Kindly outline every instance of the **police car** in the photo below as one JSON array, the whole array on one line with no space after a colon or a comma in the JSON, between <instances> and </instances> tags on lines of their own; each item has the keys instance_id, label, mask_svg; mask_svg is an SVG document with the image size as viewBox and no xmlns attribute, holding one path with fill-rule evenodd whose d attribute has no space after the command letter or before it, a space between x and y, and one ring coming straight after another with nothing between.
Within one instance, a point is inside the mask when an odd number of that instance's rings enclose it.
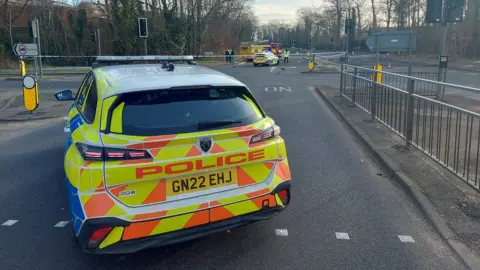
<instances>
[{"instance_id":1,"label":"police car","mask_svg":"<svg viewBox=\"0 0 480 270\"><path fill-rule=\"evenodd\" d=\"M76 94L66 90L54 94L58 100L71 102L64 131L68 133L64 156L65 179L74 234L83 250L90 253L129 253L192 239L270 218L287 207L290 201L290 172L285 143L280 134L280 128L263 110L245 84L227 75L195 64L191 56L133 56L129 57L98 57L93 68L85 77Z\"/></svg>"},{"instance_id":2,"label":"police car","mask_svg":"<svg viewBox=\"0 0 480 270\"><path fill-rule=\"evenodd\" d=\"M270 65L268 66L274 65L278 65L279 63L279 57L270 51L264 51L264 52L256 54L255 55L253 58L253 65L256 67L260 65Z\"/></svg>"}]
</instances>

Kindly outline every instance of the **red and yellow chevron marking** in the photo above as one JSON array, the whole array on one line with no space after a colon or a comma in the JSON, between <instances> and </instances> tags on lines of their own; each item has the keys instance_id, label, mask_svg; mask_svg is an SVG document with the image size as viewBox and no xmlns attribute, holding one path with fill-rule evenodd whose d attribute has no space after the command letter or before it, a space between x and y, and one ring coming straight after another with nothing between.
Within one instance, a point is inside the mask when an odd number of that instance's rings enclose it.
<instances>
[{"instance_id":1,"label":"red and yellow chevron marking","mask_svg":"<svg viewBox=\"0 0 480 270\"><path fill-rule=\"evenodd\" d=\"M126 212L114 202L110 195L105 192L99 192L91 194L80 194L80 198L87 218L102 217L115 217L122 216L126 214ZM121 192L121 189L118 189L117 192Z\"/></svg>"},{"instance_id":2,"label":"red and yellow chevron marking","mask_svg":"<svg viewBox=\"0 0 480 270\"><path fill-rule=\"evenodd\" d=\"M200 210L206 207L202 205L197 205L188 207L190 211L198 211L196 212L174 216L165 218L133 223L125 229L122 240L126 240L155 235L178 230L185 228L201 225L209 222L209 210ZM166 211L165 215L174 215L178 212L184 212L188 209L175 209Z\"/></svg>"},{"instance_id":3,"label":"red and yellow chevron marking","mask_svg":"<svg viewBox=\"0 0 480 270\"><path fill-rule=\"evenodd\" d=\"M263 202L267 206L272 207L277 206L276 201L274 196L270 194L264 196L258 197L248 200L241 201L236 203L222 205L220 201L215 201L210 203L210 205L215 207L210 209L210 222L218 221L238 216L257 211L263 208Z\"/></svg>"},{"instance_id":4,"label":"red and yellow chevron marking","mask_svg":"<svg viewBox=\"0 0 480 270\"><path fill-rule=\"evenodd\" d=\"M156 180L139 181L137 182L133 181L126 184L121 184L109 187L110 193L123 203L129 206L139 206L153 204L167 201L168 198L166 192L166 183L168 183L169 179L162 178L164 179ZM236 167L237 181L237 185L240 187L260 183L266 180L273 168L273 162L262 162L258 163L253 163ZM120 196L120 192L118 190L125 192L135 192L135 194L127 196Z\"/></svg>"},{"instance_id":5,"label":"red and yellow chevron marking","mask_svg":"<svg viewBox=\"0 0 480 270\"><path fill-rule=\"evenodd\" d=\"M213 169L221 170L232 166L224 162L219 163L217 160L231 156L238 155L246 155L251 152L260 151L264 152L262 159L257 159L259 163L263 160L274 160L278 159L278 149L276 140L272 140L264 143L256 144L251 147L247 147L246 139L234 139L227 141L215 142L210 151L211 156L202 155L199 149L194 145L171 147L149 150L155 157L156 161L150 160L134 161L110 161L106 167L107 180L106 181L109 186L113 186L133 182L139 182L139 179L143 181L172 177L179 174L184 175L199 173L198 168ZM177 173L168 173L164 168L170 164L183 164L192 162L195 164L204 164L202 165L197 165L193 168ZM159 172L143 175L140 179L137 175L138 170L146 170L151 167L154 171L157 166ZM209 164L215 165L213 168ZM238 160L238 157L233 159Z\"/></svg>"},{"instance_id":6,"label":"red and yellow chevron marking","mask_svg":"<svg viewBox=\"0 0 480 270\"><path fill-rule=\"evenodd\" d=\"M80 180L79 183L79 192L89 192L97 190L104 188L103 164L103 162L93 162L89 161L84 163L78 167Z\"/></svg>"},{"instance_id":7,"label":"red and yellow chevron marking","mask_svg":"<svg viewBox=\"0 0 480 270\"><path fill-rule=\"evenodd\" d=\"M166 201L166 179L159 179L161 180L149 181L144 181L110 187L108 188L111 194L125 204L131 206L147 205L152 204L158 203ZM130 192L136 192L132 195L122 197L119 192Z\"/></svg>"},{"instance_id":8,"label":"red and yellow chevron marking","mask_svg":"<svg viewBox=\"0 0 480 270\"><path fill-rule=\"evenodd\" d=\"M265 206L273 207L277 205L277 201L274 195L269 194L258 196L269 192L268 188L242 196L245 200L235 203L225 204L221 201L216 201L210 202L211 209L201 210L209 207L207 203L196 205L181 209L177 209L160 212L142 216L150 218L156 217L161 219L157 219L133 223L124 230L122 240L128 240L166 233L197 226L242 215L260 210ZM178 213L184 213L186 210L195 211L187 214L172 216ZM139 220L136 216L133 220ZM169 217L161 218L165 216L171 216Z\"/></svg>"},{"instance_id":9,"label":"red and yellow chevron marking","mask_svg":"<svg viewBox=\"0 0 480 270\"><path fill-rule=\"evenodd\" d=\"M291 179L291 175L289 167L288 160L286 159L280 160L282 161L277 162L277 167L276 165L275 174L272 183L273 186L275 186L284 181L292 180Z\"/></svg>"}]
</instances>

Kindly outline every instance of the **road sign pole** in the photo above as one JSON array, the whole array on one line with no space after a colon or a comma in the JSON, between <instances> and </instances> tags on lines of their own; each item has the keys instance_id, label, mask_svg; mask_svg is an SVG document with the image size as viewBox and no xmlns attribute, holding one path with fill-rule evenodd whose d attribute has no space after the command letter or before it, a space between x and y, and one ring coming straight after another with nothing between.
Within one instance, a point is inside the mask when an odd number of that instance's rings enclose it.
<instances>
[{"instance_id":1,"label":"road sign pole","mask_svg":"<svg viewBox=\"0 0 480 270\"><path fill-rule=\"evenodd\" d=\"M147 37L144 37L144 45L145 55L148 55L147 48Z\"/></svg>"},{"instance_id":2,"label":"road sign pole","mask_svg":"<svg viewBox=\"0 0 480 270\"><path fill-rule=\"evenodd\" d=\"M446 4L447 2L448 1L444 0L442 6L441 27L440 46L439 57L439 61L440 63L440 57L442 56L446 56L446 50L447 28L447 22L446 18L447 10ZM439 63L437 77L437 81L439 82L441 81L443 68L441 67ZM437 84L437 89L436 98L439 99L440 97L441 85ZM445 68L445 73L444 77L446 77L446 70Z\"/></svg>"},{"instance_id":3,"label":"road sign pole","mask_svg":"<svg viewBox=\"0 0 480 270\"><path fill-rule=\"evenodd\" d=\"M100 29L97 29L97 35L96 33L98 45L98 54L100 57L101 53L101 44L100 33Z\"/></svg>"},{"instance_id":4,"label":"road sign pole","mask_svg":"<svg viewBox=\"0 0 480 270\"><path fill-rule=\"evenodd\" d=\"M408 38L409 44L409 49L408 66L408 76L411 76L412 68L411 58L412 54L412 48L411 44L412 40L411 25L411 15L410 0L408 0L408 15L409 33L409 40Z\"/></svg>"},{"instance_id":5,"label":"road sign pole","mask_svg":"<svg viewBox=\"0 0 480 270\"><path fill-rule=\"evenodd\" d=\"M34 62L35 72L35 77L37 77L38 73L37 75L38 69L38 60L37 56L34 56L33 58ZM37 38L34 38L34 44L37 44Z\"/></svg>"},{"instance_id":6,"label":"road sign pole","mask_svg":"<svg viewBox=\"0 0 480 270\"><path fill-rule=\"evenodd\" d=\"M43 67L42 63L41 48L41 40L40 36L39 23L38 18L35 18L36 22L37 28L36 26L37 31L38 53L39 56L38 56L40 67L40 76L42 79L43 75Z\"/></svg>"}]
</instances>

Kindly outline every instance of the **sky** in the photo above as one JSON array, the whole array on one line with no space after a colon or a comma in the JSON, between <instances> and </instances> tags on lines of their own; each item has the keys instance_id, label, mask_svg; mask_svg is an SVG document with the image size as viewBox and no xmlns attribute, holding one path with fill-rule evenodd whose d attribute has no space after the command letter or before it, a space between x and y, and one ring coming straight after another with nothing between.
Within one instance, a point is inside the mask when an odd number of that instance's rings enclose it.
<instances>
[{"instance_id":1,"label":"sky","mask_svg":"<svg viewBox=\"0 0 480 270\"><path fill-rule=\"evenodd\" d=\"M267 23L268 21L275 20L283 21L286 23L294 23L296 20L296 12L298 8L305 7L311 7L312 3L317 6L320 4L321 0L252 0L253 10L257 16L261 24Z\"/></svg>"}]
</instances>

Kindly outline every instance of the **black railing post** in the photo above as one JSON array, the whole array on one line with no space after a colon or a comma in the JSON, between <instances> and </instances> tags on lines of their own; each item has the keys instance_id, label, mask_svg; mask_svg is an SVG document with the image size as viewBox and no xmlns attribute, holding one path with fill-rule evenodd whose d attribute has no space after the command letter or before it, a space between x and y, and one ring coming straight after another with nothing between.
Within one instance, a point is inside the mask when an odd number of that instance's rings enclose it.
<instances>
[{"instance_id":1,"label":"black railing post","mask_svg":"<svg viewBox=\"0 0 480 270\"><path fill-rule=\"evenodd\" d=\"M407 113L407 117L406 138L406 147L408 148L410 145L412 140L413 132L414 112L414 95L413 97L414 91L415 83L414 79L410 78L408 84L408 92L409 92L408 96Z\"/></svg>"},{"instance_id":2,"label":"black railing post","mask_svg":"<svg viewBox=\"0 0 480 270\"><path fill-rule=\"evenodd\" d=\"M372 121L376 120L375 119L376 113L376 107L377 89L377 79L378 75L377 68L375 68L374 72L373 85L373 89L371 97L371 109Z\"/></svg>"},{"instance_id":3,"label":"black railing post","mask_svg":"<svg viewBox=\"0 0 480 270\"><path fill-rule=\"evenodd\" d=\"M358 75L357 67L354 68L353 85L353 89L352 100L354 106L356 102L356 98L357 82L357 73Z\"/></svg>"},{"instance_id":4,"label":"black railing post","mask_svg":"<svg viewBox=\"0 0 480 270\"><path fill-rule=\"evenodd\" d=\"M340 80L340 95L341 95L343 91L344 81L343 83L344 71L344 66L345 65L341 64Z\"/></svg>"}]
</instances>

